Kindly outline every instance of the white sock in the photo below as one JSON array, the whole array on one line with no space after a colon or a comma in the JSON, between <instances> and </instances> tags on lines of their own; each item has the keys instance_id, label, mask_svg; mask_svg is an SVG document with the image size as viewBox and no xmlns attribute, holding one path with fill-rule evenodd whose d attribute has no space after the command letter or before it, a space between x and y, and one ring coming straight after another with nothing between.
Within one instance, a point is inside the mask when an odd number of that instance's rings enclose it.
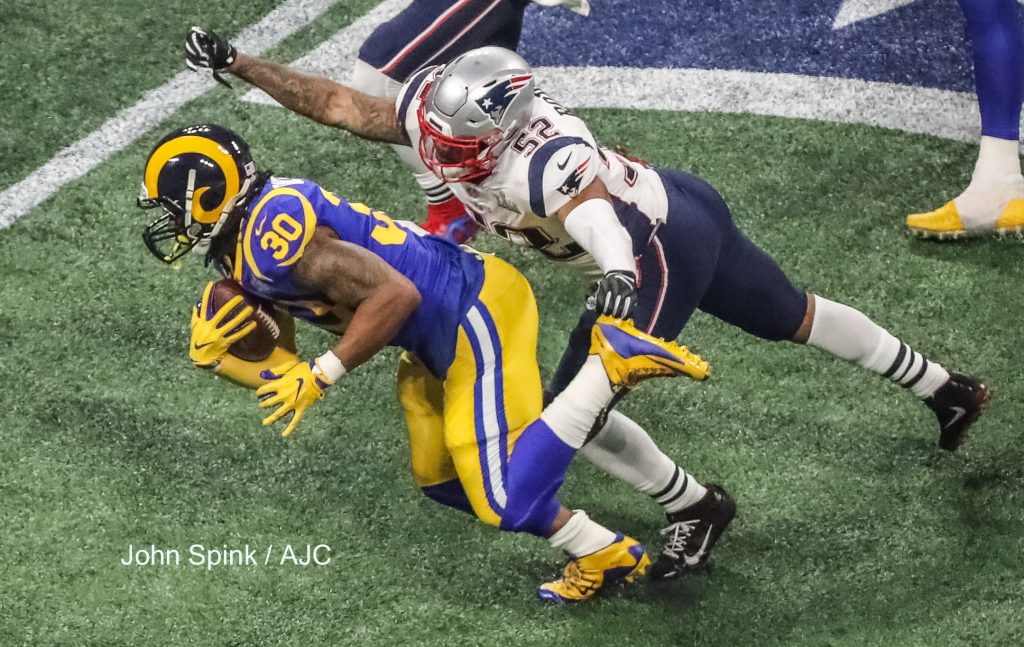
<instances>
[{"instance_id":1,"label":"white sock","mask_svg":"<svg viewBox=\"0 0 1024 647\"><path fill-rule=\"evenodd\" d=\"M1004 139L987 136L982 136L979 148L979 156L972 177L972 184L977 180L983 181L987 178L1002 178L1021 175L1021 167L1019 155L1019 142L1015 140Z\"/></svg>"},{"instance_id":2,"label":"white sock","mask_svg":"<svg viewBox=\"0 0 1024 647\"><path fill-rule=\"evenodd\" d=\"M427 171L426 173L414 173L414 177L424 193L427 203L431 205L443 203L451 199L454 195L448 185L434 176L432 172ZM395 146L395 150L400 153L399 156L404 157L402 152L406 150L412 150L404 147Z\"/></svg>"},{"instance_id":3,"label":"white sock","mask_svg":"<svg viewBox=\"0 0 1024 647\"><path fill-rule=\"evenodd\" d=\"M616 534L610 530L591 520L585 511L577 509L564 526L548 538L550 545L556 549L560 549L575 557L582 557L598 551L612 544L615 540Z\"/></svg>"},{"instance_id":4,"label":"white sock","mask_svg":"<svg viewBox=\"0 0 1024 647\"><path fill-rule=\"evenodd\" d=\"M581 454L605 472L632 485L640 491L653 497L669 513L678 511L698 501L707 492L703 486L679 467L659 449L648 433L637 423L618 411L611 411L605 425L590 442L582 448Z\"/></svg>"},{"instance_id":5,"label":"white sock","mask_svg":"<svg viewBox=\"0 0 1024 647\"><path fill-rule=\"evenodd\" d=\"M972 176L971 182L961 195L954 199L961 221L967 229L992 226L1001 214L1007 201L1017 198L1024 198L1024 176L1022 176L1019 154L1019 145L1018 141L982 136L979 150L979 155Z\"/></svg>"},{"instance_id":6,"label":"white sock","mask_svg":"<svg viewBox=\"0 0 1024 647\"><path fill-rule=\"evenodd\" d=\"M569 385L542 411L541 418L563 442L578 450L584 445L588 435L601 411L612 401L613 393L607 375L599 357L591 354Z\"/></svg>"},{"instance_id":7,"label":"white sock","mask_svg":"<svg viewBox=\"0 0 1024 647\"><path fill-rule=\"evenodd\" d=\"M808 344L860 365L898 383L923 399L931 395L949 379L949 373L940 365L925 358L869 319L866 315L851 307L815 295L815 312Z\"/></svg>"}]
</instances>

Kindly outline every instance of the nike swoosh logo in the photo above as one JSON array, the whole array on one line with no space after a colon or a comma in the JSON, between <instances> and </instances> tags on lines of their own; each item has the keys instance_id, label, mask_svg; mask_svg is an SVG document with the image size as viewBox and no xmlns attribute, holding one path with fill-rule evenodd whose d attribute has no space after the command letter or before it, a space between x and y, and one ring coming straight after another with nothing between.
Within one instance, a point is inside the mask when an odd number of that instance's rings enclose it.
<instances>
[{"instance_id":1,"label":"nike swoosh logo","mask_svg":"<svg viewBox=\"0 0 1024 647\"><path fill-rule=\"evenodd\" d=\"M570 153L561 164L557 164L558 169L560 170L564 170L572 157L572 153L570 151Z\"/></svg>"},{"instance_id":2,"label":"nike swoosh logo","mask_svg":"<svg viewBox=\"0 0 1024 647\"><path fill-rule=\"evenodd\" d=\"M943 429L949 428L954 424L960 419L966 415L966 410L961 407L956 406L951 407L956 413L954 417L950 421L944 425Z\"/></svg>"},{"instance_id":3,"label":"nike swoosh logo","mask_svg":"<svg viewBox=\"0 0 1024 647\"><path fill-rule=\"evenodd\" d=\"M198 344L194 344L193 346L195 350L199 350L203 348L212 344L214 342L206 342L208 343Z\"/></svg>"},{"instance_id":4,"label":"nike swoosh logo","mask_svg":"<svg viewBox=\"0 0 1024 647\"><path fill-rule=\"evenodd\" d=\"M295 400L297 403L299 393L301 392L304 382L304 378L297 378L298 386L296 393Z\"/></svg>"},{"instance_id":5,"label":"nike swoosh logo","mask_svg":"<svg viewBox=\"0 0 1024 647\"><path fill-rule=\"evenodd\" d=\"M696 552L691 555L684 555L684 560L688 566L694 566L698 564L703 556L708 542L713 529L713 524L709 524L708 530L701 546Z\"/></svg>"},{"instance_id":6,"label":"nike swoosh logo","mask_svg":"<svg viewBox=\"0 0 1024 647\"><path fill-rule=\"evenodd\" d=\"M260 236L267 219L269 216L265 214L257 226L254 232L256 236Z\"/></svg>"}]
</instances>

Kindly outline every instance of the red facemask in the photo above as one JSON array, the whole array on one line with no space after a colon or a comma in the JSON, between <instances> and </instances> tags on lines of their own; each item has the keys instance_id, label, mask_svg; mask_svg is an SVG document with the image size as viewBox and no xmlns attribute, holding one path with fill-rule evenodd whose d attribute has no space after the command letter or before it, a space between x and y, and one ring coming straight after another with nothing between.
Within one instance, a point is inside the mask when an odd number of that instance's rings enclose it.
<instances>
[{"instance_id":1,"label":"red facemask","mask_svg":"<svg viewBox=\"0 0 1024 647\"><path fill-rule=\"evenodd\" d=\"M502 132L497 128L481 137L455 137L446 135L428 121L425 114L425 103L424 98L430 87L429 83L424 89L417 112L417 117L420 130L419 153L422 160L435 175L441 179L453 181L472 181L481 179L491 174L497 157L494 153L495 146L502 141Z\"/></svg>"}]
</instances>

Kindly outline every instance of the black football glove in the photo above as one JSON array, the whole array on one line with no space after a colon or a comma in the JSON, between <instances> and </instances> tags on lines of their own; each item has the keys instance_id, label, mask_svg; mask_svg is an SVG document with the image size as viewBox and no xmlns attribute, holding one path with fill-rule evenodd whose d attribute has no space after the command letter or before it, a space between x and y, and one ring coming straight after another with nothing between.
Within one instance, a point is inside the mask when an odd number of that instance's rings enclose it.
<instances>
[{"instance_id":1,"label":"black football glove","mask_svg":"<svg viewBox=\"0 0 1024 647\"><path fill-rule=\"evenodd\" d=\"M598 281L593 298L594 309L602 314L621 319L628 318L636 307L637 301L636 274L631 271L614 270L608 272Z\"/></svg>"},{"instance_id":2,"label":"black football glove","mask_svg":"<svg viewBox=\"0 0 1024 647\"><path fill-rule=\"evenodd\" d=\"M193 26L185 40L186 66L193 70L210 69L215 79L230 88L232 86L221 76L222 72L235 61L237 54L236 48L223 37L215 32Z\"/></svg>"}]
</instances>

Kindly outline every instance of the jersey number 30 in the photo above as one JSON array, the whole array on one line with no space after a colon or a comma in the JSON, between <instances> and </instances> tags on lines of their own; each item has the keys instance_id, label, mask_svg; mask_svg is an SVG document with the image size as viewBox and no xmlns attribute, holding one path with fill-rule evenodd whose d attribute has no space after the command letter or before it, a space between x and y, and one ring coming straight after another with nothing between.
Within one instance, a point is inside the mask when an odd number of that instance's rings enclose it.
<instances>
[{"instance_id":1,"label":"jersey number 30","mask_svg":"<svg viewBox=\"0 0 1024 647\"><path fill-rule=\"evenodd\" d=\"M273 249L273 259L280 261L288 255L290 243L298 239L302 233L301 225L288 213L278 213L271 223L271 230L263 233L260 239L260 244L263 249Z\"/></svg>"}]
</instances>

